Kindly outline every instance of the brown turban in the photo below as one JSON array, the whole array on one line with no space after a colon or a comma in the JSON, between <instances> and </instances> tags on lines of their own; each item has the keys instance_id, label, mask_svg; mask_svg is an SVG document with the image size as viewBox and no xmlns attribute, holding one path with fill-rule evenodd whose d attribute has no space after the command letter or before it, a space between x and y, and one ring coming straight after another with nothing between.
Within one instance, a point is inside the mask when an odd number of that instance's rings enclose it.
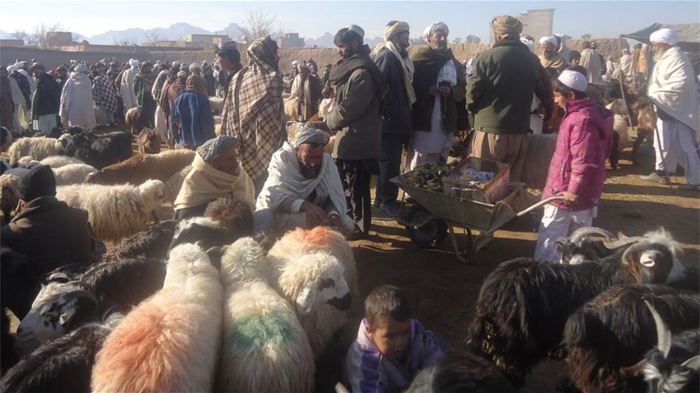
<instances>
[{"instance_id":1,"label":"brown turban","mask_svg":"<svg viewBox=\"0 0 700 393\"><path fill-rule=\"evenodd\" d=\"M498 36L506 36L513 37L517 38L522 31L523 26L521 22L517 19L511 16L507 15L496 16L492 21L492 26L494 33Z\"/></svg>"}]
</instances>

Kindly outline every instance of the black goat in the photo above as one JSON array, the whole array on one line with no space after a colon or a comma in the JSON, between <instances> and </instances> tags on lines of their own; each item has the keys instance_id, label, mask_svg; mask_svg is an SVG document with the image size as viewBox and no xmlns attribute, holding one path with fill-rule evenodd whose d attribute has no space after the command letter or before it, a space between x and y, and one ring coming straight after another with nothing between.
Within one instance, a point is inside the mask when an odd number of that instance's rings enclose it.
<instances>
[{"instance_id":1,"label":"black goat","mask_svg":"<svg viewBox=\"0 0 700 393\"><path fill-rule=\"evenodd\" d=\"M109 165L117 163L127 159L132 156L132 141L133 137L128 133L118 131L114 132L100 134L91 132L83 132L73 137L73 156L98 169L101 169Z\"/></svg>"},{"instance_id":2,"label":"black goat","mask_svg":"<svg viewBox=\"0 0 700 393\"><path fill-rule=\"evenodd\" d=\"M90 385L92 369L95 360L95 356L102 346L106 338L121 318L121 314L112 314L105 323L85 325L67 335L52 341L40 347L23 359L5 375L0 383L3 392L8 393L38 393L45 392L70 393L91 393Z\"/></svg>"},{"instance_id":3,"label":"black goat","mask_svg":"<svg viewBox=\"0 0 700 393\"><path fill-rule=\"evenodd\" d=\"M560 343L565 323L572 312L611 286L636 283L666 283L685 275L685 270L675 256L680 252L678 246L664 230L647 234L644 239L622 251L595 262L588 262L577 265L565 265L537 262L527 258L519 258L502 263L484 280L476 305L475 317L469 329L468 338L473 351L490 359L505 372L514 385L520 386L533 366L548 356L559 358L563 356Z\"/></svg>"},{"instance_id":4,"label":"black goat","mask_svg":"<svg viewBox=\"0 0 700 393\"><path fill-rule=\"evenodd\" d=\"M664 285L651 285L647 284L613 287L602 293L571 315L566 324L563 341L568 353L567 363L570 377L577 388L584 392L630 393L643 391L645 386L642 376L629 371L644 357L647 351L655 346L657 339L655 319L645 303L652 303L671 324L676 332L697 326L700 322L700 295L678 290Z\"/></svg>"},{"instance_id":5,"label":"black goat","mask_svg":"<svg viewBox=\"0 0 700 393\"><path fill-rule=\"evenodd\" d=\"M103 260L118 260L131 258L135 258L140 256L155 259L165 259L168 253L168 249L173 237L177 223L177 221L169 220L150 225L147 229L123 240L112 249L104 256Z\"/></svg>"},{"instance_id":6,"label":"black goat","mask_svg":"<svg viewBox=\"0 0 700 393\"><path fill-rule=\"evenodd\" d=\"M587 261L591 261L603 258L614 253L615 248L608 245L608 241L612 241L616 236L604 229L595 227L585 227L578 229L571 233L568 237L559 239L555 242L555 246L560 256L560 263L565 264L578 264Z\"/></svg>"}]
</instances>

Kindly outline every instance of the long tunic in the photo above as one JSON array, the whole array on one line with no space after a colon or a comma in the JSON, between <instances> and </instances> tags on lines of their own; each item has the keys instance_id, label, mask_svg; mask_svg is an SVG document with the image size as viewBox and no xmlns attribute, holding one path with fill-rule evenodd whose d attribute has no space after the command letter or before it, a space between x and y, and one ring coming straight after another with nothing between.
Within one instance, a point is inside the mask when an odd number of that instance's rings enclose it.
<instances>
[{"instance_id":1,"label":"long tunic","mask_svg":"<svg viewBox=\"0 0 700 393\"><path fill-rule=\"evenodd\" d=\"M80 126L88 130L95 128L97 124L94 109L95 104L93 99L92 86L90 79L87 74L74 74L67 81L62 91L60 103L60 115L64 124L70 126Z\"/></svg>"}]
</instances>

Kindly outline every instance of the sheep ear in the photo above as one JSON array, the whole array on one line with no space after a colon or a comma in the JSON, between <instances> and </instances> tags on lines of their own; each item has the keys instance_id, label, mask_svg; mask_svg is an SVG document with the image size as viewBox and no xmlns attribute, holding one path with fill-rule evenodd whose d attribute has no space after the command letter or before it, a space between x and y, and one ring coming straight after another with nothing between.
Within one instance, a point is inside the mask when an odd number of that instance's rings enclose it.
<instances>
[{"instance_id":1,"label":"sheep ear","mask_svg":"<svg viewBox=\"0 0 700 393\"><path fill-rule=\"evenodd\" d=\"M296 303L301 309L304 313L308 313L311 311L311 307L315 302L317 290L313 287L307 287L302 289L301 293L297 296Z\"/></svg>"},{"instance_id":2,"label":"sheep ear","mask_svg":"<svg viewBox=\"0 0 700 393\"><path fill-rule=\"evenodd\" d=\"M696 371L700 371L700 355L696 355L682 363L682 366Z\"/></svg>"},{"instance_id":3,"label":"sheep ear","mask_svg":"<svg viewBox=\"0 0 700 393\"><path fill-rule=\"evenodd\" d=\"M645 299L644 302L648 308L655 322L657 333L657 348L661 351L664 356L664 358L667 357L671 347L671 341L672 339L670 330L669 330L653 305Z\"/></svg>"}]
</instances>

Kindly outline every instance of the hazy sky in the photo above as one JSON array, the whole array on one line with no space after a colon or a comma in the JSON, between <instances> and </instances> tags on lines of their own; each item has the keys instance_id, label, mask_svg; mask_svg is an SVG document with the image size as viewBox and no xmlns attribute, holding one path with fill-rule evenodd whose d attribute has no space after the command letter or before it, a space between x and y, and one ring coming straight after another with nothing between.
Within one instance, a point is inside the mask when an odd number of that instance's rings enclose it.
<instances>
[{"instance_id":1,"label":"hazy sky","mask_svg":"<svg viewBox=\"0 0 700 393\"><path fill-rule=\"evenodd\" d=\"M322 2L304 1L258 1L254 2L234 1L96 1L15 1L0 0L0 30L11 32L22 30L30 32L42 22L49 25L59 23L65 29L88 37L111 30L120 30L132 27L148 28L167 27L174 23L184 22L212 31L222 29L230 23L245 24L245 15L258 10L270 15L276 15L277 24L286 32L299 32L301 36L315 38L326 32L334 32L340 27L352 23L361 25L369 37L380 36L384 25L390 20L405 20L412 26L412 36L418 37L427 24L439 20L449 24L451 37L463 37L472 33L488 41L488 24L494 15L505 14L515 15L527 9L554 8L554 31L576 37L589 33L596 37L615 37L622 33L635 31L654 22L667 23L700 23L700 1L548 1L439 1L330 1Z\"/></svg>"}]
</instances>

